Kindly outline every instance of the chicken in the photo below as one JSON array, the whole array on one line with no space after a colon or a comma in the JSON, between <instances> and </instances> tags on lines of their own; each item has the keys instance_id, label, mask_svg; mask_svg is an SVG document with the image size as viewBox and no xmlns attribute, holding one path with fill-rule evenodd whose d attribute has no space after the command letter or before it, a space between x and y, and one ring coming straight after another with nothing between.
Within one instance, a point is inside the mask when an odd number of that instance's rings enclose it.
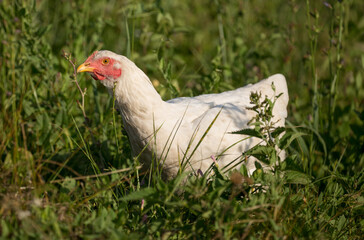
<instances>
[{"instance_id":1,"label":"chicken","mask_svg":"<svg viewBox=\"0 0 364 240\"><path fill-rule=\"evenodd\" d=\"M261 139L230 133L249 127L248 122L257 114L253 111L246 108L251 107L250 98L251 92L260 92L270 98L282 93L275 105L273 111L275 126L284 126L287 114L288 92L285 77L279 73L252 85L248 85L238 89L217 94L208 94L195 97L184 97L163 101L145 73L126 57L105 50L94 52L85 62L78 67L77 72L89 72L92 77L97 80L107 88L111 96L115 95L116 106L121 113L122 119L132 147L133 154L139 157L144 166L149 167L153 159L157 160L158 167L162 167L164 176L168 179L175 177L182 165L189 171L205 173L214 162L216 157L218 165L221 168L232 162L241 161L236 167L245 164L250 174L255 170L255 158L242 158L242 153L260 143ZM273 81L276 91L274 92L271 86ZM280 158L284 158L283 151Z\"/></svg>"}]
</instances>

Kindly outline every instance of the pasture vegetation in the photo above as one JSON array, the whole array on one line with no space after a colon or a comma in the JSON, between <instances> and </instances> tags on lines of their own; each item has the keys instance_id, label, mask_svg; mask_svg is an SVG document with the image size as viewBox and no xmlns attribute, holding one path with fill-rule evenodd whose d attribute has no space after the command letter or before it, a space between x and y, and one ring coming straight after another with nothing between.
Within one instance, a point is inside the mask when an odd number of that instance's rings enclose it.
<instances>
[{"instance_id":1,"label":"pasture vegetation","mask_svg":"<svg viewBox=\"0 0 364 240\"><path fill-rule=\"evenodd\" d=\"M363 1L346 0L340 1L257 0L231 1L210 0L166 1L29 1L2 0L0 4L0 77L0 237L6 239L55 239L60 238L111 239L136 238L147 239L246 239L361 239L364 235L363 178L364 152L364 28ZM81 90L86 89L85 102L85 117L77 102L81 102L81 94L72 79L73 68L61 52L67 52L79 65L96 49L108 49L127 56L146 72L164 99L224 91L255 82L275 73L283 73L287 78L290 94L286 134L280 139L278 132L272 134L275 139L266 139L267 147L259 147L245 154L256 156L272 164L279 163L275 147L287 150L287 159L270 174L258 170L249 178L244 168L223 174L223 169L213 166L214 176L187 176L183 174L172 181L163 181L157 173L140 172L138 159L133 159L127 137L123 129L121 118L113 109L113 102L103 87L85 74L78 77ZM262 124L261 118L255 118L255 131L240 132L249 135L266 135L270 128ZM269 104L263 104L256 94L253 98L259 108L269 116Z\"/></svg>"}]
</instances>

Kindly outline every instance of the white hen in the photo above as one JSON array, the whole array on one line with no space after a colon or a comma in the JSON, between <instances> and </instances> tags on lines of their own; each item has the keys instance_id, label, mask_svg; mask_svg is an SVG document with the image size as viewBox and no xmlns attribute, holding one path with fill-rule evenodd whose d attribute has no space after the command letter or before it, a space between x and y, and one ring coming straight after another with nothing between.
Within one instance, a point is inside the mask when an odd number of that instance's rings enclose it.
<instances>
[{"instance_id":1,"label":"white hen","mask_svg":"<svg viewBox=\"0 0 364 240\"><path fill-rule=\"evenodd\" d=\"M189 160L186 169L205 172L213 162L211 155L218 156L218 163L221 168L241 157L243 152L260 143L260 138L250 138L240 141L247 136L231 134L231 132L250 127L246 124L257 114L246 107L251 107L249 96L253 92L261 92L263 96L274 97L274 92L271 87L273 81L276 89L275 94L283 93L277 101L273 110L274 120L277 126L284 126L287 114L288 92L285 77L279 73L255 84L218 94L210 94L193 97L186 97L178 98L167 101L163 101L144 72L137 67L134 63L125 57L109 51L96 51L76 70L80 72L90 72L91 76L106 86L110 94L115 93L116 105L120 111L134 154L140 155L140 159L146 166L150 165L153 154L163 167L163 173L168 178L175 177L183 161ZM245 164L251 174L255 169L255 159L251 157L247 159L240 159L241 163ZM216 117L216 119L209 130L208 129ZM284 152L280 156L284 158Z\"/></svg>"}]
</instances>

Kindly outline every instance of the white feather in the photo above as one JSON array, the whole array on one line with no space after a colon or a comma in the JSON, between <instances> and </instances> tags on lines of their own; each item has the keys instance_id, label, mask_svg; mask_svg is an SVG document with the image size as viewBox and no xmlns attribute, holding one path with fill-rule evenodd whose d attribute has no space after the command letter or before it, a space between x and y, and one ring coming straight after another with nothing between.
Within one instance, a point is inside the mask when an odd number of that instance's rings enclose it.
<instances>
[{"instance_id":1,"label":"white feather","mask_svg":"<svg viewBox=\"0 0 364 240\"><path fill-rule=\"evenodd\" d=\"M115 93L116 105L121 113L125 128L128 134L134 154L137 155L145 148L139 159L147 166L150 164L154 153L158 160L163 163L163 173L168 178L175 177L185 154L191 163L187 165L189 170L193 169L196 173L199 168L204 173L213 162L211 156L217 156L235 143L240 142L224 152L218 159L218 165L222 167L242 156L243 152L258 144L262 141L254 137L243 141L246 136L229 133L249 127L247 124L256 113L246 108L251 106L249 99L251 92L261 92L263 96L267 95L269 98L273 98L274 92L271 87L273 81L276 89L276 95L283 93L276 103L273 111L274 121L277 121L276 126L284 126L287 115L288 93L286 81L283 75L277 74L255 84L218 94L210 94L193 97L186 97L163 101L146 75L135 64L125 57L108 51L99 51L94 58L108 57L113 58L120 63L121 73L115 84ZM247 166L247 170L251 173L255 170L254 157L241 162ZM218 114L217 119L193 155L191 154L207 129ZM113 93L114 81L110 79L106 79L100 82L105 85L111 94ZM284 159L284 151L280 155Z\"/></svg>"}]
</instances>

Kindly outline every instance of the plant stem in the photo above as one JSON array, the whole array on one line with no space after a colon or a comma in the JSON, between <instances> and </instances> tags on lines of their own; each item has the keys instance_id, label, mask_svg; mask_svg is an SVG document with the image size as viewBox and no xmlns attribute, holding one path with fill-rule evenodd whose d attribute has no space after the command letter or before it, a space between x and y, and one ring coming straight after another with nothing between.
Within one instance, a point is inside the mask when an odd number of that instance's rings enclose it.
<instances>
[{"instance_id":1,"label":"plant stem","mask_svg":"<svg viewBox=\"0 0 364 240\"><path fill-rule=\"evenodd\" d=\"M74 81L81 95L81 104L77 99L77 102L82 112L86 123L88 123L88 118L85 111L84 102L86 101L84 101L87 88L86 87L83 91L81 88L77 80L77 74L76 65L74 60L72 60L71 55L65 52L63 52L63 57L65 57L68 62L72 65L73 69L73 75L72 73L73 83Z\"/></svg>"}]
</instances>

